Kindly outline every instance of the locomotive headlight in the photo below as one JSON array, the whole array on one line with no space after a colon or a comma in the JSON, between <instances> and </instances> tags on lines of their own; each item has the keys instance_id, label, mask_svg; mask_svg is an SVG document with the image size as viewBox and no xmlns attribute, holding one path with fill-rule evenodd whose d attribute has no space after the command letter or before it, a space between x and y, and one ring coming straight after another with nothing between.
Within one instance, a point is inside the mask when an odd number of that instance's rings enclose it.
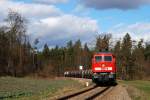
<instances>
[{"instance_id":1,"label":"locomotive headlight","mask_svg":"<svg viewBox=\"0 0 150 100\"><path fill-rule=\"evenodd\" d=\"M113 78L114 77L114 73L112 71L109 75L109 78Z\"/></svg>"},{"instance_id":2,"label":"locomotive headlight","mask_svg":"<svg viewBox=\"0 0 150 100\"><path fill-rule=\"evenodd\" d=\"M112 70L112 67L108 67L108 70Z\"/></svg>"},{"instance_id":3,"label":"locomotive headlight","mask_svg":"<svg viewBox=\"0 0 150 100\"><path fill-rule=\"evenodd\" d=\"M101 68L97 67L96 66L95 70L101 70Z\"/></svg>"},{"instance_id":4,"label":"locomotive headlight","mask_svg":"<svg viewBox=\"0 0 150 100\"><path fill-rule=\"evenodd\" d=\"M113 74L109 74L109 78L113 78Z\"/></svg>"},{"instance_id":5,"label":"locomotive headlight","mask_svg":"<svg viewBox=\"0 0 150 100\"><path fill-rule=\"evenodd\" d=\"M99 78L98 77L97 73L93 73L93 77L95 78Z\"/></svg>"}]
</instances>

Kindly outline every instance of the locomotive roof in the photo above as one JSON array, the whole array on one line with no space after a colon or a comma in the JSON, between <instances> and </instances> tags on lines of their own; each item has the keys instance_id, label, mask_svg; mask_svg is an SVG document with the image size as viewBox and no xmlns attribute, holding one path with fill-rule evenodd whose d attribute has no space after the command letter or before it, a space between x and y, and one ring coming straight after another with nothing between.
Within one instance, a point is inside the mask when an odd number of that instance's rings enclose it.
<instances>
[{"instance_id":1,"label":"locomotive roof","mask_svg":"<svg viewBox=\"0 0 150 100\"><path fill-rule=\"evenodd\" d=\"M111 52L97 52L94 54L112 54L113 56L113 53Z\"/></svg>"}]
</instances>

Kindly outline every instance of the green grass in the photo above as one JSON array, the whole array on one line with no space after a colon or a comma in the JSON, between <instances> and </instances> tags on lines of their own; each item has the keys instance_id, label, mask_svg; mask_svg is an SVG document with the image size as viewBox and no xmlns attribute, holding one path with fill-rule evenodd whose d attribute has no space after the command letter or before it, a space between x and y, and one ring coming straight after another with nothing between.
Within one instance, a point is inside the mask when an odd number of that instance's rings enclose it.
<instances>
[{"instance_id":1,"label":"green grass","mask_svg":"<svg viewBox=\"0 0 150 100\"><path fill-rule=\"evenodd\" d=\"M150 100L150 81L134 80L136 81L118 81L121 83L122 85L122 83L127 85L128 87L128 89L127 89L129 93L129 94L132 98L134 100ZM137 92L138 93L133 93L133 92ZM138 95L133 95L133 94L137 94ZM134 89L135 88L137 89Z\"/></svg>"},{"instance_id":2,"label":"green grass","mask_svg":"<svg viewBox=\"0 0 150 100\"><path fill-rule=\"evenodd\" d=\"M75 88L79 88L84 87L76 81L68 79L69 80L64 79L56 80L51 80L45 79L47 80L41 79L37 79L25 78L21 78L5 77L1 77L0 80L0 100L3 99L12 99L16 100L17 99L28 100L32 99L30 100L36 99L40 100L46 98L51 97L55 95L65 88L68 88L68 91Z\"/></svg>"}]
</instances>

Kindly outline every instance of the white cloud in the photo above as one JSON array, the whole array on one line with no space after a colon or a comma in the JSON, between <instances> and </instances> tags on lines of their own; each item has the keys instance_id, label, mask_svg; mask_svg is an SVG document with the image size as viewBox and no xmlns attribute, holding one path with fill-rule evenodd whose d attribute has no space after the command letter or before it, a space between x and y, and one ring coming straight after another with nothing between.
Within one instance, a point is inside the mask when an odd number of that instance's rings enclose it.
<instances>
[{"instance_id":1,"label":"white cloud","mask_svg":"<svg viewBox=\"0 0 150 100\"><path fill-rule=\"evenodd\" d=\"M138 22L140 23L129 24L131 25L122 24L122 23L115 26L108 31L115 34L114 35L114 36L120 38L118 37L123 37L126 33L130 33L131 37L136 40L144 39L145 41L149 41L150 39L150 23L148 23L140 22L142 23Z\"/></svg>"},{"instance_id":2,"label":"white cloud","mask_svg":"<svg viewBox=\"0 0 150 100\"><path fill-rule=\"evenodd\" d=\"M62 13L59 9L52 5L37 4L33 3L16 2L5 0L1 0L0 3L0 9L1 17L5 17L10 9L11 9L20 13L24 16L30 18L34 18L32 17L36 18L39 18L51 16L57 16L62 14Z\"/></svg>"},{"instance_id":3,"label":"white cloud","mask_svg":"<svg viewBox=\"0 0 150 100\"><path fill-rule=\"evenodd\" d=\"M57 7L53 5L49 5L37 3L28 3L17 1L13 2L12 0L1 0L0 3L0 11L2 20L4 18L5 18L8 13L8 9L11 9L16 11L20 13L27 18L31 19L28 21L30 22L28 26L29 30L28 33L30 36L32 42L35 38L39 38L41 46L44 44L42 43L47 43L50 45L48 46L53 46L57 44L60 45L64 45L67 41L71 40L82 39L82 41L88 41L95 35L98 30L98 28L97 21L88 17L79 17L74 15L68 14L66 14L61 11ZM65 1L67 0L63 0Z\"/></svg>"},{"instance_id":4,"label":"white cloud","mask_svg":"<svg viewBox=\"0 0 150 100\"><path fill-rule=\"evenodd\" d=\"M63 16L51 17L44 19L42 19L38 22L34 22L31 26L30 32L33 36L34 37L38 37L42 39L47 40L49 42L55 42L55 44L57 44L63 41L67 41L77 39L83 39L83 41L90 40L93 35L94 38L94 33L95 35L98 30L98 28L97 21L86 17L83 18L71 15L61 15Z\"/></svg>"},{"instance_id":5,"label":"white cloud","mask_svg":"<svg viewBox=\"0 0 150 100\"><path fill-rule=\"evenodd\" d=\"M33 0L33 2L39 3L50 4L63 3L65 3L69 0Z\"/></svg>"}]
</instances>

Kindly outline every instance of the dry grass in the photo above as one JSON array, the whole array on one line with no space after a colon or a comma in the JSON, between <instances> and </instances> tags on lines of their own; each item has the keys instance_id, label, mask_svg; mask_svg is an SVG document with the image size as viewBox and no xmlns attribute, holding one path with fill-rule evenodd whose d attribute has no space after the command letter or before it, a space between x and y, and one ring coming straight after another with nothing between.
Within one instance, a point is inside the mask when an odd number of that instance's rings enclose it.
<instances>
[{"instance_id":1,"label":"dry grass","mask_svg":"<svg viewBox=\"0 0 150 100\"><path fill-rule=\"evenodd\" d=\"M43 100L41 99L52 97L61 93L66 92L72 91L74 89L78 89L84 86L80 84L80 83L74 80L68 79L56 79L52 80L46 79L39 79L25 78L21 78L5 77L1 77L0 80L0 99L12 99L17 100L15 99L28 100Z\"/></svg>"},{"instance_id":2,"label":"dry grass","mask_svg":"<svg viewBox=\"0 0 150 100\"><path fill-rule=\"evenodd\" d=\"M138 80L134 81L119 81L119 83L123 84L124 88L125 86L130 96L133 100L150 100L150 94L149 96L150 92L150 81L147 81Z\"/></svg>"}]
</instances>

